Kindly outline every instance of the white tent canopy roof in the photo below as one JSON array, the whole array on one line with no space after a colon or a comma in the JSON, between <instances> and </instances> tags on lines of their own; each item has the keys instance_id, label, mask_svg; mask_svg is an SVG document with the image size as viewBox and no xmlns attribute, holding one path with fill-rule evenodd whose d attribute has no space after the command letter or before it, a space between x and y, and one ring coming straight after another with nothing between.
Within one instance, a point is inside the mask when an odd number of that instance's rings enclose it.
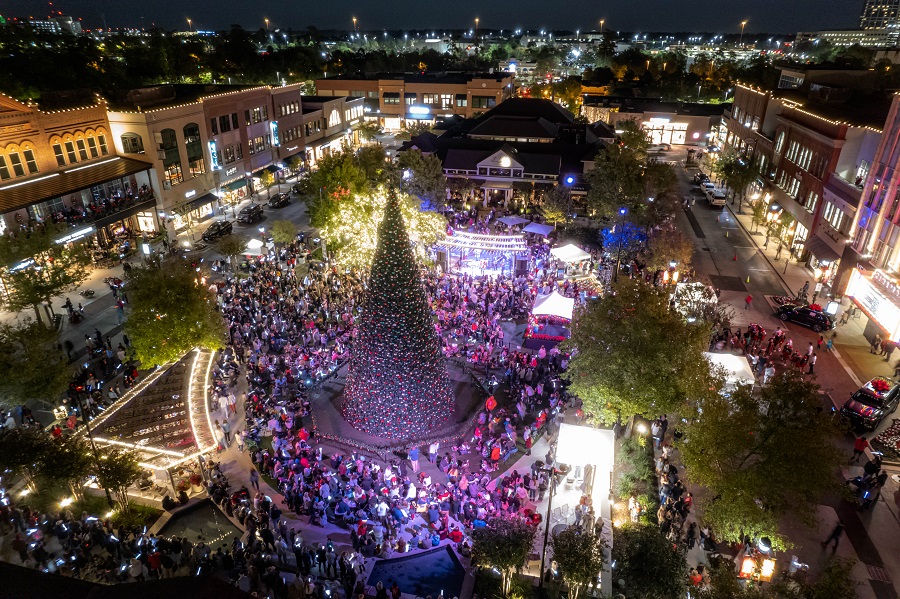
<instances>
[{"instance_id":1,"label":"white tent canopy roof","mask_svg":"<svg viewBox=\"0 0 900 599\"><path fill-rule=\"evenodd\" d=\"M571 243L561 247L551 249L551 255L564 262L569 263L578 262L590 259L590 254L579 248L575 245Z\"/></svg>"},{"instance_id":2,"label":"white tent canopy roof","mask_svg":"<svg viewBox=\"0 0 900 599\"><path fill-rule=\"evenodd\" d=\"M541 235L547 237L554 229L554 227L549 225L536 223L532 223L523 228L523 232L533 233Z\"/></svg>"},{"instance_id":3,"label":"white tent canopy roof","mask_svg":"<svg viewBox=\"0 0 900 599\"><path fill-rule=\"evenodd\" d=\"M554 290L552 293L545 295L539 295L534 302L531 314L537 316L553 316L566 319L571 320L573 316L574 305L575 299L563 296Z\"/></svg>"},{"instance_id":4,"label":"white tent canopy roof","mask_svg":"<svg viewBox=\"0 0 900 599\"><path fill-rule=\"evenodd\" d=\"M254 238L249 241L243 253L244 255L251 256L261 256L266 253L262 250L264 243L259 239Z\"/></svg>"},{"instance_id":5,"label":"white tent canopy roof","mask_svg":"<svg viewBox=\"0 0 900 599\"><path fill-rule=\"evenodd\" d=\"M508 216L497 219L501 222L509 226L514 226L525 223L532 222L527 219L517 216Z\"/></svg>"},{"instance_id":6,"label":"white tent canopy roof","mask_svg":"<svg viewBox=\"0 0 900 599\"><path fill-rule=\"evenodd\" d=\"M711 367L719 367L723 368L726 374L726 381L727 385L733 387L739 384L754 385L756 380L748 360L746 357L732 354L704 352L704 355L710 363Z\"/></svg>"}]
</instances>

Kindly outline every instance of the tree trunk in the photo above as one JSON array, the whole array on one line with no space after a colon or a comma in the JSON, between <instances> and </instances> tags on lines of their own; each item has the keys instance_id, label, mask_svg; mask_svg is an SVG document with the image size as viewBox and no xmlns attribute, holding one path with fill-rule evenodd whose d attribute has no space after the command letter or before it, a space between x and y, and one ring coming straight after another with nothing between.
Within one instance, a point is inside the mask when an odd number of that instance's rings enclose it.
<instances>
[{"instance_id":1,"label":"tree trunk","mask_svg":"<svg viewBox=\"0 0 900 599\"><path fill-rule=\"evenodd\" d=\"M39 304L36 303L32 305L36 318L37 323L43 324L43 318L42 320Z\"/></svg>"}]
</instances>

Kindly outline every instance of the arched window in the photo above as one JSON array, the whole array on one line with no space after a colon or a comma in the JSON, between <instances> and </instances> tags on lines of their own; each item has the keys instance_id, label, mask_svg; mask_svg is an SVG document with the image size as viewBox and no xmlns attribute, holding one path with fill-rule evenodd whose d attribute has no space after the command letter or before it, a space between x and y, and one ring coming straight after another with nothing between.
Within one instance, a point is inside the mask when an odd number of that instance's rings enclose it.
<instances>
[{"instance_id":1,"label":"arched window","mask_svg":"<svg viewBox=\"0 0 900 599\"><path fill-rule=\"evenodd\" d=\"M783 148L785 137L785 132L781 130L778 134L775 146L775 153L780 154Z\"/></svg>"},{"instance_id":2,"label":"arched window","mask_svg":"<svg viewBox=\"0 0 900 599\"><path fill-rule=\"evenodd\" d=\"M142 137L135 133L130 132L122 134L121 139L123 152L129 154L141 154L145 153Z\"/></svg>"},{"instance_id":3,"label":"arched window","mask_svg":"<svg viewBox=\"0 0 900 599\"><path fill-rule=\"evenodd\" d=\"M190 175L192 178L197 176L206 172L200 133L200 129L198 123L189 123L183 129Z\"/></svg>"},{"instance_id":4,"label":"arched window","mask_svg":"<svg viewBox=\"0 0 900 599\"><path fill-rule=\"evenodd\" d=\"M165 184L167 189L184 182L176 132L172 129L165 129L160 132L160 151L165 173Z\"/></svg>"}]
</instances>

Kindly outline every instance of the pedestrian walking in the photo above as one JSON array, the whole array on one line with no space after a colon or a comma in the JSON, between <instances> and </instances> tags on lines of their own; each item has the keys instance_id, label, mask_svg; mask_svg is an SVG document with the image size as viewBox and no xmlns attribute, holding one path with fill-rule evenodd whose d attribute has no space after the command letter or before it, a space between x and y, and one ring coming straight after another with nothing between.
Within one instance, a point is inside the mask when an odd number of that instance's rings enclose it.
<instances>
[{"instance_id":1,"label":"pedestrian walking","mask_svg":"<svg viewBox=\"0 0 900 599\"><path fill-rule=\"evenodd\" d=\"M250 473L250 482L252 487L258 491L260 490L259 485L259 473L255 468L251 468Z\"/></svg>"},{"instance_id":2,"label":"pedestrian walking","mask_svg":"<svg viewBox=\"0 0 900 599\"><path fill-rule=\"evenodd\" d=\"M896 348L896 344L892 341L888 341L885 345L884 350L884 354L885 356L884 361L887 362L890 360L892 354Z\"/></svg>"},{"instance_id":3,"label":"pedestrian walking","mask_svg":"<svg viewBox=\"0 0 900 599\"><path fill-rule=\"evenodd\" d=\"M827 539L821 543L824 549L834 540L834 544L833 551L836 551L841 537L844 531L844 525L840 520Z\"/></svg>"},{"instance_id":4,"label":"pedestrian walking","mask_svg":"<svg viewBox=\"0 0 900 599\"><path fill-rule=\"evenodd\" d=\"M880 334L876 333L876 334L870 345L870 353L875 354L880 352L882 341Z\"/></svg>"},{"instance_id":5,"label":"pedestrian walking","mask_svg":"<svg viewBox=\"0 0 900 599\"><path fill-rule=\"evenodd\" d=\"M752 307L752 299L753 301L752 295L747 294L749 295L745 298L745 310L750 310Z\"/></svg>"},{"instance_id":6,"label":"pedestrian walking","mask_svg":"<svg viewBox=\"0 0 900 599\"><path fill-rule=\"evenodd\" d=\"M245 441L244 436L246 431L240 431L236 433L236 440L239 451L242 453L244 452Z\"/></svg>"},{"instance_id":7,"label":"pedestrian walking","mask_svg":"<svg viewBox=\"0 0 900 599\"><path fill-rule=\"evenodd\" d=\"M412 447L408 453L408 458L410 461L413 473L417 473L419 470L419 451L418 447Z\"/></svg>"},{"instance_id":8,"label":"pedestrian walking","mask_svg":"<svg viewBox=\"0 0 900 599\"><path fill-rule=\"evenodd\" d=\"M814 367L817 360L817 354L813 352L809 358L808 364L809 368L807 374L811 375L814 374Z\"/></svg>"},{"instance_id":9,"label":"pedestrian walking","mask_svg":"<svg viewBox=\"0 0 900 599\"><path fill-rule=\"evenodd\" d=\"M865 436L860 436L855 440L854 445L853 454L851 458L851 463L858 463L860 458L865 452L869 446L869 442Z\"/></svg>"},{"instance_id":10,"label":"pedestrian walking","mask_svg":"<svg viewBox=\"0 0 900 599\"><path fill-rule=\"evenodd\" d=\"M432 464L436 462L437 456L439 449L439 442L435 441L435 442L431 443L429 447L429 460Z\"/></svg>"},{"instance_id":11,"label":"pedestrian walking","mask_svg":"<svg viewBox=\"0 0 900 599\"><path fill-rule=\"evenodd\" d=\"M230 444L231 440L231 429L230 425L227 420L224 420L221 426L222 431L224 436L226 448Z\"/></svg>"}]
</instances>

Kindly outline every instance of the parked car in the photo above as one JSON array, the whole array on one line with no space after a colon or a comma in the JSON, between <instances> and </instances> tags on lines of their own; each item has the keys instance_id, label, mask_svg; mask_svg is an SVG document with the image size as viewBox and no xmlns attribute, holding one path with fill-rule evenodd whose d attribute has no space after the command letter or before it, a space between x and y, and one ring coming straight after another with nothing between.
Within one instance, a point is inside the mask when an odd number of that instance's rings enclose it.
<instances>
[{"instance_id":1,"label":"parked car","mask_svg":"<svg viewBox=\"0 0 900 599\"><path fill-rule=\"evenodd\" d=\"M711 206L724 206L726 203L726 194L724 190L715 188L710 189L705 189L704 191L707 199Z\"/></svg>"},{"instance_id":2,"label":"parked car","mask_svg":"<svg viewBox=\"0 0 900 599\"><path fill-rule=\"evenodd\" d=\"M836 320L833 315L804 306L800 306L791 304L783 304L777 309L776 314L782 321L789 321L797 323L811 329L815 332L827 331L836 327Z\"/></svg>"},{"instance_id":3,"label":"parked car","mask_svg":"<svg viewBox=\"0 0 900 599\"><path fill-rule=\"evenodd\" d=\"M291 188L291 191L296 194L300 194L304 191L304 186L302 182L298 182L294 184L293 184Z\"/></svg>"},{"instance_id":4,"label":"parked car","mask_svg":"<svg viewBox=\"0 0 900 599\"><path fill-rule=\"evenodd\" d=\"M247 223L252 223L263 218L263 208L258 204L251 204L241 209L237 218L238 222Z\"/></svg>"},{"instance_id":5,"label":"parked car","mask_svg":"<svg viewBox=\"0 0 900 599\"><path fill-rule=\"evenodd\" d=\"M656 152L671 151L671 145L667 143L662 143L660 144L655 144L648 147L647 152Z\"/></svg>"},{"instance_id":6,"label":"parked car","mask_svg":"<svg viewBox=\"0 0 900 599\"><path fill-rule=\"evenodd\" d=\"M709 180L709 176L702 172L698 172L693 176L692 181L693 185L701 186L705 182Z\"/></svg>"},{"instance_id":7,"label":"parked car","mask_svg":"<svg viewBox=\"0 0 900 599\"><path fill-rule=\"evenodd\" d=\"M859 427L871 430L875 429L882 420L896 410L900 396L900 385L885 377L875 377L853 393L841 409L840 414Z\"/></svg>"},{"instance_id":8,"label":"parked car","mask_svg":"<svg viewBox=\"0 0 900 599\"><path fill-rule=\"evenodd\" d=\"M287 206L290 202L290 197L288 193L279 193L272 196L268 201L268 206L272 208L281 208Z\"/></svg>"},{"instance_id":9,"label":"parked car","mask_svg":"<svg viewBox=\"0 0 900 599\"><path fill-rule=\"evenodd\" d=\"M205 242L212 242L224 236L232 233L233 227L233 222L222 220L224 221L217 221L211 224L204 232L201 237Z\"/></svg>"}]
</instances>

